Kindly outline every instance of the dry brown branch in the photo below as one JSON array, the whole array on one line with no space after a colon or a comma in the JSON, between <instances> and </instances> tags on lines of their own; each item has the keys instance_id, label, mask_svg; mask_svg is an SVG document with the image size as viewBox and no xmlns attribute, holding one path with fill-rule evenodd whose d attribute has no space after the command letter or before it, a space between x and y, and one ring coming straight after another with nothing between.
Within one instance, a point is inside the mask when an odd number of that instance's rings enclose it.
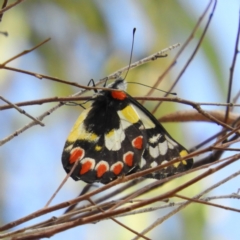
<instances>
[{"instance_id":1,"label":"dry brown branch","mask_svg":"<svg viewBox=\"0 0 240 240\"><path fill-rule=\"evenodd\" d=\"M188 156L173 159L169 162L146 170L137 172L127 176L123 176L99 188L87 186L85 190L76 198L69 199L51 206L52 201L68 179L72 172L67 175L44 207L25 216L0 227L0 239L6 238L17 239L37 239L52 236L69 229L82 225L107 220L113 221L122 227L135 234L135 239L143 238L149 239L146 234L181 210L194 203L202 204L236 212L240 212L237 208L213 202L215 199L232 198L240 199L238 194L232 194L217 196L204 196L212 190L217 188L239 175L239 171L232 174L194 196L191 192L184 193L180 191L193 187L199 182L239 160L240 154L233 154L233 150L239 152L238 148L231 145L239 142L239 115L228 110L240 105L236 103L239 93L231 103L232 84L238 51L240 25L239 21L238 33L230 72L227 103L201 103L178 98L160 98L140 97L136 99L143 100L175 102L191 106L193 110L178 111L160 118L159 122L177 122L198 121L218 124L223 127L222 131L214 135L195 146ZM4 98L0 97L7 105L0 106L0 111L13 108L34 120L2 140L0 146L37 124L43 125L42 120L60 107L66 103L74 101L84 101L90 98L81 96L84 90L69 97L57 97L37 99L15 103L10 102ZM166 74L170 71L180 55L184 51L196 34L197 29L212 7L209 17L202 33L190 57L173 84L170 89L172 89L187 69L200 47L207 31L215 10L216 1L211 0L207 6L187 40L165 72L159 77L154 86L158 85ZM170 208L170 212L149 224L141 233L121 222L117 218L130 215L149 212L167 208ZM76 83L34 72L7 66L10 62L34 50L48 40L35 47L20 53L0 64L1 70L18 72L41 79L46 79L60 83L75 86L87 90L109 89L102 87L96 87L84 86ZM151 173L167 167L178 162L193 157L198 159L192 169L166 178L153 181L144 181L144 176ZM178 46L178 44L170 47L123 68L98 81L98 84L105 84L108 80L117 78L125 71L139 66L147 62L166 56L166 52ZM35 118L18 107L43 104L57 101L57 105ZM183 182L177 181L175 186L171 186L166 190L160 189L165 183L184 176L190 177ZM227 106L227 111L219 111L217 108L211 111L201 108L206 105L219 106ZM40 216L45 216L46 220L39 220L36 224L32 225L28 222ZM3 13L9 9L11 5L6 7L8 1L4 1L4 5L0 13L0 19ZM59 215L54 211L67 209L64 213ZM223 152L230 152L228 157L221 157ZM45 215L51 213L57 215L50 218ZM13 6L23 1L16 1ZM25 223L25 227L18 226ZM88 201L87 205L84 201Z\"/></svg>"},{"instance_id":2,"label":"dry brown branch","mask_svg":"<svg viewBox=\"0 0 240 240\"><path fill-rule=\"evenodd\" d=\"M182 204L177 208L173 210L161 218L158 219L152 224L143 231L142 230L142 234L145 234L157 226L162 223L169 218L178 212L182 210L186 207L192 203L193 203L192 199L198 199L212 190L225 183L235 177L239 175L240 173L239 171L224 179L210 187L205 190L199 194L195 196L190 200L187 201ZM137 239L136 237L134 240Z\"/></svg>"},{"instance_id":3,"label":"dry brown branch","mask_svg":"<svg viewBox=\"0 0 240 240\"><path fill-rule=\"evenodd\" d=\"M210 119L205 117L205 116L198 112L193 110L186 110L182 111L178 111L164 116L158 119L161 122L183 122L194 121L209 122L213 123ZM208 111L204 110L205 112L206 113L212 116L216 119L217 119L221 122L224 122L225 118L225 111L216 110ZM228 120L226 123L230 125L239 118L239 114L235 113L230 113L229 116Z\"/></svg>"},{"instance_id":4,"label":"dry brown branch","mask_svg":"<svg viewBox=\"0 0 240 240\"><path fill-rule=\"evenodd\" d=\"M228 92L227 101L228 103L231 102L232 86L233 82L233 78L234 70L236 65L237 57L238 52L239 54L238 44L239 46L240 30L240 14L239 16L238 23L238 27L237 32L235 44L233 57L232 64L230 68L229 83ZM227 122L230 109L227 105L225 117L225 122Z\"/></svg>"},{"instance_id":5,"label":"dry brown branch","mask_svg":"<svg viewBox=\"0 0 240 240\"><path fill-rule=\"evenodd\" d=\"M7 103L9 103L7 104L14 108L19 112L22 114L26 115L28 117L33 120L37 123L42 126L44 126L44 124L40 121L37 119L33 117L29 114L23 110L21 109L16 105L12 103L6 99L1 96L0 97L1 100Z\"/></svg>"},{"instance_id":6,"label":"dry brown branch","mask_svg":"<svg viewBox=\"0 0 240 240\"><path fill-rule=\"evenodd\" d=\"M2 6L2 9L0 11L0 17L1 15L0 21L2 17L2 14L14 7L19 4L25 1L26 0L18 0L15 2L7 6L6 7L7 1L5 0Z\"/></svg>"},{"instance_id":7,"label":"dry brown branch","mask_svg":"<svg viewBox=\"0 0 240 240\"><path fill-rule=\"evenodd\" d=\"M191 56L185 65L180 73L177 77L175 81L172 85L167 92L172 92L173 89L176 85L183 74L184 73L196 54L202 42L207 31L209 25L211 21L213 13L214 13L217 1L213 1L211 0L207 6L203 13L200 17L198 21L190 35L179 52L176 56L176 60L179 56L184 50L188 45L190 42L194 37L199 26L203 20L210 8L213 2L213 8L211 12L210 16L202 34L199 40L198 39L198 43L193 52ZM161 80L167 72L167 70L163 75L158 78L158 80L154 86L155 88L159 84ZM152 112L155 113L160 105L161 105L161 102L159 102L155 107ZM150 95L151 92L149 91L150 92L146 95ZM164 95L167 96L168 94Z\"/></svg>"}]
</instances>

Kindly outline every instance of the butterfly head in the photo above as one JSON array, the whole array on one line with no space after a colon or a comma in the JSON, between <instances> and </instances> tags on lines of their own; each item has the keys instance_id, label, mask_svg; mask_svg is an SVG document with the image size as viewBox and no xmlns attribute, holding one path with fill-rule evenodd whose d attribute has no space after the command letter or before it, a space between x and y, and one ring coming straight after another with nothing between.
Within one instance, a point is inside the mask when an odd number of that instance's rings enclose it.
<instances>
[{"instance_id":1,"label":"butterfly head","mask_svg":"<svg viewBox=\"0 0 240 240\"><path fill-rule=\"evenodd\" d=\"M117 80L107 86L107 88L111 88L121 90L126 91L127 87L127 85L126 81L122 78L118 78Z\"/></svg>"},{"instance_id":2,"label":"butterfly head","mask_svg":"<svg viewBox=\"0 0 240 240\"><path fill-rule=\"evenodd\" d=\"M127 84L123 78L118 78L117 80L112 83L108 85L107 86L108 89L114 89L112 90L103 90L97 93L93 98L95 99L102 96L109 97L116 100L120 100L121 101L126 99L127 97L126 91L127 87ZM117 91L114 90L116 89Z\"/></svg>"}]
</instances>

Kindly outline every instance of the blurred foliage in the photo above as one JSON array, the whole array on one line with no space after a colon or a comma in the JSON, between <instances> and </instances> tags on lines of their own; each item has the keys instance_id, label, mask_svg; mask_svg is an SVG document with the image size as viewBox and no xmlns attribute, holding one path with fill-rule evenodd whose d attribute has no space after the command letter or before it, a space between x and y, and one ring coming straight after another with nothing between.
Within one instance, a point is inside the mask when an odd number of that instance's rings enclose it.
<instances>
[{"instance_id":1,"label":"blurred foliage","mask_svg":"<svg viewBox=\"0 0 240 240\"><path fill-rule=\"evenodd\" d=\"M33 0L24 2L5 13L0 26L0 30L6 30L10 33L8 39L4 39L4 43L8 42L9 46L4 45L0 46L1 49L5 48L4 53L1 57L1 61L32 47L51 36L51 41L35 51L30 57L26 56L18 60L18 67L67 80L86 85L92 77L97 81L101 78L128 64L132 37L131 29L137 26L133 59L140 59L177 42L184 43L199 18L186 1L175 0L161 1L119 1L105 0L101 1L93 0L76 0L62 1ZM172 60L175 53L170 53L168 57L145 65L131 71L127 76L127 80L143 82L151 86ZM179 219L181 227L187 234L181 234L185 240L192 239L196 228L198 238L194 235L194 239L205 239L202 235L204 227L202 206L197 208L193 207L191 209L194 213L186 215L187 210L184 211L184 215ZM213 40L207 35L200 50L205 56L205 60L215 76L212 80L218 82L219 89L224 92L223 76L220 64L217 60L218 56ZM48 90L47 94L42 90L42 97L48 97L50 92L54 95L63 96L77 91L77 89L67 85L42 81ZM165 89L175 80L175 71L167 75L163 83L159 88ZM143 95L148 91L142 87L130 86L129 93L138 96ZM181 132L177 130L178 126L176 123L172 131L179 135L177 139L181 139ZM144 103L150 110L153 103ZM165 110L161 109L156 115L164 114ZM32 59L37 62L34 66L29 63ZM202 32L204 25L200 25L198 32ZM172 105L165 111L169 111L176 107ZM4 36L0 35L0 39L3 43ZM192 232L188 234L190 224ZM1 201L1 209L4 201ZM122 239L122 233L118 239ZM5 85L10 83L6 80ZM156 235L151 238L156 239Z\"/></svg>"}]
</instances>

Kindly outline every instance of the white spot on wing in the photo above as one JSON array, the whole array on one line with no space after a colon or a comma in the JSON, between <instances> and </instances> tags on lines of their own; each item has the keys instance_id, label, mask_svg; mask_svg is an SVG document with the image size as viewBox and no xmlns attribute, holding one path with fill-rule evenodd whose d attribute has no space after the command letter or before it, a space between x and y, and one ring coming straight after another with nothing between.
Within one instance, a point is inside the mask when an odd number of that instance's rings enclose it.
<instances>
[{"instance_id":1,"label":"white spot on wing","mask_svg":"<svg viewBox=\"0 0 240 240\"><path fill-rule=\"evenodd\" d=\"M150 166L153 168L159 165L154 161L153 161Z\"/></svg>"},{"instance_id":2,"label":"white spot on wing","mask_svg":"<svg viewBox=\"0 0 240 240\"><path fill-rule=\"evenodd\" d=\"M142 157L140 162L139 167L142 169L146 164L146 160Z\"/></svg>"},{"instance_id":3,"label":"white spot on wing","mask_svg":"<svg viewBox=\"0 0 240 240\"><path fill-rule=\"evenodd\" d=\"M163 142L158 144L159 150L161 155L165 155L167 152L168 148L167 141L165 141Z\"/></svg>"},{"instance_id":4,"label":"white spot on wing","mask_svg":"<svg viewBox=\"0 0 240 240\"><path fill-rule=\"evenodd\" d=\"M166 164L164 163L169 163L167 162L169 161L166 160L162 161L161 165ZM167 167L164 167L165 170Z\"/></svg>"},{"instance_id":5,"label":"white spot on wing","mask_svg":"<svg viewBox=\"0 0 240 240\"><path fill-rule=\"evenodd\" d=\"M125 138L125 134L122 128L118 128L120 129L115 129L111 131L113 132L109 134L105 134L105 146L106 146L108 150L115 151L119 150L121 148L121 144L122 142Z\"/></svg>"},{"instance_id":6,"label":"white spot on wing","mask_svg":"<svg viewBox=\"0 0 240 240\"><path fill-rule=\"evenodd\" d=\"M72 151L73 145L72 143L71 145L70 145L64 149L64 151L68 151L68 153L71 149Z\"/></svg>"},{"instance_id":7,"label":"white spot on wing","mask_svg":"<svg viewBox=\"0 0 240 240\"><path fill-rule=\"evenodd\" d=\"M156 143L157 143L161 136L161 134L156 134L158 135L155 135L150 138L149 139L148 141L153 144Z\"/></svg>"},{"instance_id":8,"label":"white spot on wing","mask_svg":"<svg viewBox=\"0 0 240 240\"><path fill-rule=\"evenodd\" d=\"M159 151L158 146L155 147L149 146L149 151L150 155L154 158L157 158L159 155Z\"/></svg>"},{"instance_id":9,"label":"white spot on wing","mask_svg":"<svg viewBox=\"0 0 240 240\"><path fill-rule=\"evenodd\" d=\"M165 137L168 143L168 148L173 149L178 145L178 144L171 139L167 136L165 134Z\"/></svg>"}]
</instances>

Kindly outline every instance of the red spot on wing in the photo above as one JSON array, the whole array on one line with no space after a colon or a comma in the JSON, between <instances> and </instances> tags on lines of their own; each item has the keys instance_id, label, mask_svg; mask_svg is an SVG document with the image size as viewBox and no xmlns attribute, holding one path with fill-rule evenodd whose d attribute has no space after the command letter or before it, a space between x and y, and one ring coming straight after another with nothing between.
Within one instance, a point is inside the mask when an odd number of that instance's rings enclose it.
<instances>
[{"instance_id":1,"label":"red spot on wing","mask_svg":"<svg viewBox=\"0 0 240 240\"><path fill-rule=\"evenodd\" d=\"M132 140L132 144L134 148L138 149L142 149L143 141L143 137L141 136L140 136L136 137L136 138Z\"/></svg>"},{"instance_id":2,"label":"red spot on wing","mask_svg":"<svg viewBox=\"0 0 240 240\"><path fill-rule=\"evenodd\" d=\"M114 164L113 164L111 168L112 172L116 175L119 175L121 172L123 168L123 163L122 162L118 162Z\"/></svg>"},{"instance_id":3,"label":"red spot on wing","mask_svg":"<svg viewBox=\"0 0 240 240\"><path fill-rule=\"evenodd\" d=\"M123 100L127 97L126 93L121 91L111 91L111 94L114 99Z\"/></svg>"},{"instance_id":4,"label":"red spot on wing","mask_svg":"<svg viewBox=\"0 0 240 240\"><path fill-rule=\"evenodd\" d=\"M109 163L104 162L106 161L101 161L101 163L100 161L96 167L97 175L98 178L102 177L103 174L107 171L108 171L108 167L109 169L108 164Z\"/></svg>"},{"instance_id":5,"label":"red spot on wing","mask_svg":"<svg viewBox=\"0 0 240 240\"><path fill-rule=\"evenodd\" d=\"M75 149L71 150L69 160L70 164L72 164L76 162L76 161L81 159L84 155L85 153L84 149L80 148L81 147L76 147L78 148L73 148Z\"/></svg>"},{"instance_id":6,"label":"red spot on wing","mask_svg":"<svg viewBox=\"0 0 240 240\"><path fill-rule=\"evenodd\" d=\"M81 162L81 166L80 175L84 174L94 167L95 163L96 162L92 159L87 158L82 161Z\"/></svg>"},{"instance_id":7,"label":"red spot on wing","mask_svg":"<svg viewBox=\"0 0 240 240\"><path fill-rule=\"evenodd\" d=\"M123 157L123 160L126 164L127 165L130 167L134 166L133 165L133 159L134 153L129 151L130 152L125 153Z\"/></svg>"}]
</instances>

